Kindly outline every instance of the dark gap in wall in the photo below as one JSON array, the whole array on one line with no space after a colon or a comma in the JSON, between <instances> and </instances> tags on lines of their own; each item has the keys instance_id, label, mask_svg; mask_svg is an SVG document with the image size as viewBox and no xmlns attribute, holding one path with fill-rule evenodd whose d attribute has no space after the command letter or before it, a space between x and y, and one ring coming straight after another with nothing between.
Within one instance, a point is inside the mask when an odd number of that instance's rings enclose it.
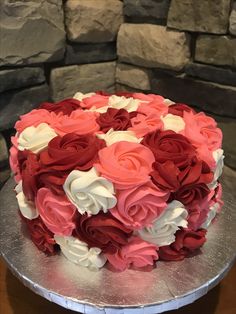
<instances>
[{"instance_id":1,"label":"dark gap in wall","mask_svg":"<svg viewBox=\"0 0 236 314\"><path fill-rule=\"evenodd\" d=\"M11 136L14 136L16 132L17 131L13 128L9 129L2 131L1 132L5 139L8 147L9 150L11 146Z\"/></svg>"},{"instance_id":2,"label":"dark gap in wall","mask_svg":"<svg viewBox=\"0 0 236 314\"><path fill-rule=\"evenodd\" d=\"M167 20L165 19L156 19L148 17L131 17L125 16L125 23L129 23L142 24L148 24L161 25L165 26L167 22Z\"/></svg>"},{"instance_id":3,"label":"dark gap in wall","mask_svg":"<svg viewBox=\"0 0 236 314\"><path fill-rule=\"evenodd\" d=\"M99 43L77 43L67 40L66 52L64 61L66 66L67 65L77 65L95 63L110 61L113 61L117 59L116 46L116 41L111 42Z\"/></svg>"},{"instance_id":4,"label":"dark gap in wall","mask_svg":"<svg viewBox=\"0 0 236 314\"><path fill-rule=\"evenodd\" d=\"M64 60L64 59L61 60L56 62L50 63L45 63L44 66L44 71L47 84L50 85L50 74L52 69L63 66L65 65Z\"/></svg>"},{"instance_id":5,"label":"dark gap in wall","mask_svg":"<svg viewBox=\"0 0 236 314\"><path fill-rule=\"evenodd\" d=\"M196 42L198 35L197 33L191 33L190 42L190 47L191 57L191 61L194 61L195 56Z\"/></svg>"}]
</instances>

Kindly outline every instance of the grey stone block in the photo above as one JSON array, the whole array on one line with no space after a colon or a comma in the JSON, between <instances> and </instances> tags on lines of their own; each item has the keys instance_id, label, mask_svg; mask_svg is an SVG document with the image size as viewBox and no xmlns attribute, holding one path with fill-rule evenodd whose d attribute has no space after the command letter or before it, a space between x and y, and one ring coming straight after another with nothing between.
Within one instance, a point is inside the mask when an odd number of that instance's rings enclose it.
<instances>
[{"instance_id":1,"label":"grey stone block","mask_svg":"<svg viewBox=\"0 0 236 314\"><path fill-rule=\"evenodd\" d=\"M130 24L126 23L121 25L118 35L117 46L117 53L120 61L121 61L136 65L150 68L157 67L171 69L178 71L182 69L189 62L190 54L188 35L182 32L167 30L165 26L146 24Z\"/></svg>"},{"instance_id":2,"label":"grey stone block","mask_svg":"<svg viewBox=\"0 0 236 314\"><path fill-rule=\"evenodd\" d=\"M207 0L172 0L171 3L168 15L168 20L167 25L170 27L182 30L186 30L196 32L200 32L220 34L225 34L227 33L229 13L230 7L230 0L215 0L211 1Z\"/></svg>"},{"instance_id":3,"label":"grey stone block","mask_svg":"<svg viewBox=\"0 0 236 314\"><path fill-rule=\"evenodd\" d=\"M68 0L65 4L65 20L67 28L67 35L69 40L77 42L86 42L93 43L115 41L119 28L123 21L123 2L116 0L75 0Z\"/></svg>"},{"instance_id":4,"label":"grey stone block","mask_svg":"<svg viewBox=\"0 0 236 314\"><path fill-rule=\"evenodd\" d=\"M116 83L116 92L144 92L140 90L126 85L118 83ZM145 92L146 94L146 91Z\"/></svg>"},{"instance_id":5,"label":"grey stone block","mask_svg":"<svg viewBox=\"0 0 236 314\"><path fill-rule=\"evenodd\" d=\"M189 75L193 77L196 77L204 80L216 82L217 83L229 85L236 86L236 71L226 68L222 68L203 64L197 63L191 63L185 66L185 72Z\"/></svg>"},{"instance_id":6,"label":"grey stone block","mask_svg":"<svg viewBox=\"0 0 236 314\"><path fill-rule=\"evenodd\" d=\"M226 164L232 168L236 169L236 148L235 144L236 128L236 120L232 121L228 121L225 119L222 121L217 123L222 130L223 134L223 148L225 152L225 164Z\"/></svg>"},{"instance_id":7,"label":"grey stone block","mask_svg":"<svg viewBox=\"0 0 236 314\"><path fill-rule=\"evenodd\" d=\"M195 60L201 62L209 64L236 67L236 53L235 55L236 47L236 38L228 36L221 36L205 35L201 35L197 37L195 55Z\"/></svg>"},{"instance_id":8,"label":"grey stone block","mask_svg":"<svg viewBox=\"0 0 236 314\"><path fill-rule=\"evenodd\" d=\"M115 60L117 58L116 51L116 42L111 42L109 43L86 44L79 43L79 44L74 43L72 44L67 44L66 50L65 63L69 65L70 64L82 64L109 61Z\"/></svg>"},{"instance_id":9,"label":"grey stone block","mask_svg":"<svg viewBox=\"0 0 236 314\"><path fill-rule=\"evenodd\" d=\"M150 1L142 0L124 0L124 7L123 11L126 19L127 19L127 21L137 22L150 23L154 23L158 24L163 21L163 24L165 20L166 22L170 1L171 0L148 0Z\"/></svg>"},{"instance_id":10,"label":"grey stone block","mask_svg":"<svg viewBox=\"0 0 236 314\"><path fill-rule=\"evenodd\" d=\"M12 128L17 120L19 119L19 116L37 107L40 103L49 100L49 90L47 84L41 85L29 88L12 91L5 92L0 95L0 131Z\"/></svg>"},{"instance_id":11,"label":"grey stone block","mask_svg":"<svg viewBox=\"0 0 236 314\"><path fill-rule=\"evenodd\" d=\"M25 67L21 68L18 68L6 70L0 70L0 92L13 89L40 84L44 82L45 80L44 72L42 68L38 67Z\"/></svg>"},{"instance_id":12,"label":"grey stone block","mask_svg":"<svg viewBox=\"0 0 236 314\"><path fill-rule=\"evenodd\" d=\"M229 24L229 31L232 35L236 35L236 1L234 1L232 6L232 10L230 15Z\"/></svg>"},{"instance_id":13,"label":"grey stone block","mask_svg":"<svg viewBox=\"0 0 236 314\"><path fill-rule=\"evenodd\" d=\"M2 167L7 164L8 158L8 150L7 146L6 141L2 134L0 132L0 167Z\"/></svg>"},{"instance_id":14,"label":"grey stone block","mask_svg":"<svg viewBox=\"0 0 236 314\"><path fill-rule=\"evenodd\" d=\"M62 0L54 0L46 1L42 0L26 1L21 0L17 1L1 0L0 3L0 26L1 38L0 61L0 65L24 65L43 62L55 61L63 58L65 42L65 35L63 19Z\"/></svg>"},{"instance_id":15,"label":"grey stone block","mask_svg":"<svg viewBox=\"0 0 236 314\"><path fill-rule=\"evenodd\" d=\"M146 91L151 89L150 84L150 82L151 70L126 64L118 63L116 69L116 82L125 85L138 89Z\"/></svg>"},{"instance_id":16,"label":"grey stone block","mask_svg":"<svg viewBox=\"0 0 236 314\"><path fill-rule=\"evenodd\" d=\"M116 62L105 62L103 63L99 63L79 65L74 65L57 68L53 69L51 72L50 80L51 96L54 101L58 101L69 97L73 97L74 94L79 91L86 93L98 90L104 90L108 92L114 92L115 86L115 74Z\"/></svg>"},{"instance_id":17,"label":"grey stone block","mask_svg":"<svg viewBox=\"0 0 236 314\"><path fill-rule=\"evenodd\" d=\"M231 117L236 117L236 87L222 85L214 83L207 82L199 80L194 80L183 75L176 77L160 72L156 71L153 78L152 83L152 91L172 100L178 102L183 102L190 105L200 108L202 110L224 116Z\"/></svg>"}]
</instances>

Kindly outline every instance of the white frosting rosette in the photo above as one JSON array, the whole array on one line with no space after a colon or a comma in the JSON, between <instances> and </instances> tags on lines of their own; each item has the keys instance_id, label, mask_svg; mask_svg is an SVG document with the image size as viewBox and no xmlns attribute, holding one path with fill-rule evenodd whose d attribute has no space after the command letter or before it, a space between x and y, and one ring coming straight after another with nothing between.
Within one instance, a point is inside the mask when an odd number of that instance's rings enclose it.
<instances>
[{"instance_id":1,"label":"white frosting rosette","mask_svg":"<svg viewBox=\"0 0 236 314\"><path fill-rule=\"evenodd\" d=\"M175 104L176 103L171 100L167 98L165 100L164 98L164 103L167 107L168 106Z\"/></svg>"},{"instance_id":2,"label":"white frosting rosette","mask_svg":"<svg viewBox=\"0 0 236 314\"><path fill-rule=\"evenodd\" d=\"M80 92L77 92L73 97L73 98L78 100L81 101L86 98L96 95L94 92L92 92L84 94Z\"/></svg>"},{"instance_id":3,"label":"white frosting rosette","mask_svg":"<svg viewBox=\"0 0 236 314\"><path fill-rule=\"evenodd\" d=\"M161 117L161 119L164 125L164 130L172 130L176 132L177 133L185 129L185 123L182 117L175 115L171 114L168 114L163 117Z\"/></svg>"},{"instance_id":4,"label":"white frosting rosette","mask_svg":"<svg viewBox=\"0 0 236 314\"><path fill-rule=\"evenodd\" d=\"M107 146L109 146L116 142L123 141L131 142L136 143L140 143L142 140L142 138L137 138L136 134L132 131L115 131L112 129L110 129L106 134L102 133L97 133L96 136L101 139L105 140Z\"/></svg>"},{"instance_id":5,"label":"white frosting rosette","mask_svg":"<svg viewBox=\"0 0 236 314\"><path fill-rule=\"evenodd\" d=\"M77 170L72 171L68 176L65 182L63 187L66 194L70 201L77 207L78 211L82 214L86 213L89 215L96 215L99 211L103 211L105 213L116 205L117 201L116 197L114 195L115 193L114 188L112 183L103 177L99 176L94 166L91 170L85 172Z\"/></svg>"},{"instance_id":6,"label":"white frosting rosette","mask_svg":"<svg viewBox=\"0 0 236 314\"><path fill-rule=\"evenodd\" d=\"M217 214L220 207L220 205L217 201L216 203L213 203L215 204L211 206L209 211L207 215L207 217L205 221L201 226L200 228L207 229L208 229L216 215Z\"/></svg>"},{"instance_id":7,"label":"white frosting rosette","mask_svg":"<svg viewBox=\"0 0 236 314\"><path fill-rule=\"evenodd\" d=\"M19 208L22 215L26 218L30 220L37 218L39 215L37 208L34 206L33 202L27 201L22 189L22 182L21 180L15 188L15 192L18 194L16 196Z\"/></svg>"},{"instance_id":8,"label":"white frosting rosette","mask_svg":"<svg viewBox=\"0 0 236 314\"><path fill-rule=\"evenodd\" d=\"M127 98L123 96L119 96L114 95L110 96L108 102L108 106L101 107L97 108L92 108L89 110L94 111L101 113L105 113L106 112L108 108L120 109L124 109L130 112L136 111L141 101L139 99L135 99L131 97Z\"/></svg>"},{"instance_id":9,"label":"white frosting rosette","mask_svg":"<svg viewBox=\"0 0 236 314\"><path fill-rule=\"evenodd\" d=\"M113 95L109 97L109 107L117 109L124 109L128 111L129 112L136 111L141 101L139 99L135 99L132 97L126 98L128 97L123 96L119 96Z\"/></svg>"},{"instance_id":10,"label":"white frosting rosette","mask_svg":"<svg viewBox=\"0 0 236 314\"><path fill-rule=\"evenodd\" d=\"M152 226L143 228L142 230L138 231L139 234L142 239L148 242L161 246L169 245L175 241L175 234L179 227L187 227L187 219L188 213L184 206L181 202L177 201L172 201L158 218L154 221Z\"/></svg>"},{"instance_id":11,"label":"white frosting rosette","mask_svg":"<svg viewBox=\"0 0 236 314\"><path fill-rule=\"evenodd\" d=\"M223 170L224 162L224 154L223 156L224 151L223 150L219 148L220 149L214 150L212 154L216 164L214 171L214 176L213 181L207 186L211 189L215 189L217 186L217 181L218 179L221 175Z\"/></svg>"},{"instance_id":12,"label":"white frosting rosette","mask_svg":"<svg viewBox=\"0 0 236 314\"><path fill-rule=\"evenodd\" d=\"M106 257L102 254L101 253L101 249L99 248L94 247L89 249L87 244L74 237L68 236L62 236L54 235L54 238L57 244L59 245L62 252L66 258L72 262L81 266L90 268L92 270L97 270L102 267L103 267L106 262Z\"/></svg>"},{"instance_id":13,"label":"white frosting rosette","mask_svg":"<svg viewBox=\"0 0 236 314\"><path fill-rule=\"evenodd\" d=\"M48 146L49 141L53 138L57 136L57 135L53 129L46 123L40 123L37 127L31 126L24 129L20 134L18 140L18 149L22 151L26 149L32 151L33 153L37 153L41 151Z\"/></svg>"}]
</instances>

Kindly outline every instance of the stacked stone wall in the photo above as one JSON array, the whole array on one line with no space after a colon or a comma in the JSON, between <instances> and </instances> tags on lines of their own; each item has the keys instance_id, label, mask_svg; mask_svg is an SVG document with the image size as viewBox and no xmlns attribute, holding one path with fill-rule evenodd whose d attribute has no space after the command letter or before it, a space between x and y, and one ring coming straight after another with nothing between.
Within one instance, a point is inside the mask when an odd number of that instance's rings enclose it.
<instances>
[{"instance_id":1,"label":"stacked stone wall","mask_svg":"<svg viewBox=\"0 0 236 314\"><path fill-rule=\"evenodd\" d=\"M112 93L116 90L151 92L158 93L177 102L185 102L211 114L217 119L224 132L224 147L226 151L226 163L236 169L236 154L234 140L236 129L236 1L228 0L101 0L0 0L0 7L0 174L0 184L6 180L9 175L8 162L7 164L9 141L15 122L19 116L38 106L43 101L56 101L72 96L77 91L87 92L95 90L103 90Z\"/></svg>"}]
</instances>

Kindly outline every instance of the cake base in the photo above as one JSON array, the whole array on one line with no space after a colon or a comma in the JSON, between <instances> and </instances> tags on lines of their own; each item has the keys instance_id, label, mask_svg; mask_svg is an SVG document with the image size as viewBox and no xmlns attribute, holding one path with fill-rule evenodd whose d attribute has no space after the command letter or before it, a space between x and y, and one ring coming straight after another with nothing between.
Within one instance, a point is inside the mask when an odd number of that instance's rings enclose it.
<instances>
[{"instance_id":1,"label":"cake base","mask_svg":"<svg viewBox=\"0 0 236 314\"><path fill-rule=\"evenodd\" d=\"M224 206L222 213L210 228L207 236L208 240L198 255L179 262L158 262L156 268L150 272L128 270L121 273L114 273L105 268L97 272L75 265L60 255L48 257L38 250L30 240L19 218L17 210L17 203L13 189L14 185L13 178L7 182L0 193L0 251L10 270L28 287L41 296L68 309L83 313L121 313L149 314L160 313L181 307L191 303L205 294L218 283L226 274L234 263L236 255L236 180L235 172L226 167L222 178Z\"/></svg>"}]
</instances>

